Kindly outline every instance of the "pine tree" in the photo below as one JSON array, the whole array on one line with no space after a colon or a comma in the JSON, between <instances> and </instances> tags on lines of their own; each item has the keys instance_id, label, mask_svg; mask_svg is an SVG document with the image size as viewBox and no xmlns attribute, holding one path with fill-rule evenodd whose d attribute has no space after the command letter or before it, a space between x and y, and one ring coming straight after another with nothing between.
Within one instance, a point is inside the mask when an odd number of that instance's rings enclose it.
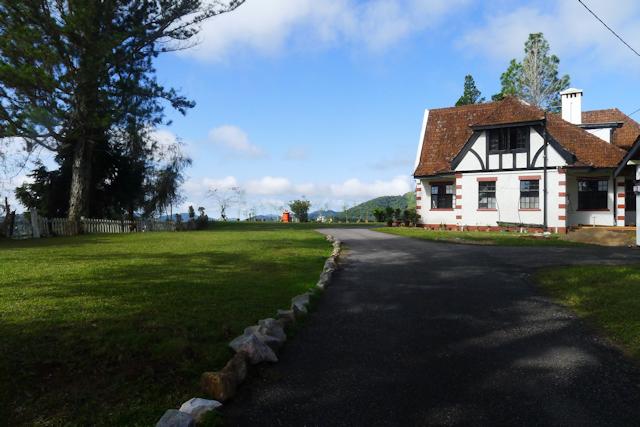
<instances>
[{"instance_id":1,"label":"pine tree","mask_svg":"<svg viewBox=\"0 0 640 427\"><path fill-rule=\"evenodd\" d=\"M570 75L559 76L558 70L560 61L556 55L550 54L550 47L542 33L531 33L525 45L525 56L521 63L512 58L507 70L500 77L502 91L491 98L497 101L508 95L514 95L535 106L554 112L559 111L561 105L560 92L570 86Z\"/></svg>"},{"instance_id":2,"label":"pine tree","mask_svg":"<svg viewBox=\"0 0 640 427\"><path fill-rule=\"evenodd\" d=\"M458 100L455 105L457 106L474 104L483 103L485 100L485 98L481 97L481 92L476 86L474 79L471 75L466 75L465 77L463 94Z\"/></svg>"}]
</instances>

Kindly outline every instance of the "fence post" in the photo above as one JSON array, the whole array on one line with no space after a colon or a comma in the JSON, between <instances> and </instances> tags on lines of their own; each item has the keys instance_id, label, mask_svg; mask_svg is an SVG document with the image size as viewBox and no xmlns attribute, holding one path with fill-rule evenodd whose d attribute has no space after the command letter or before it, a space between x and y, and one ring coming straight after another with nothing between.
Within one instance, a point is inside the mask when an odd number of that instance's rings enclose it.
<instances>
[{"instance_id":1,"label":"fence post","mask_svg":"<svg viewBox=\"0 0 640 427\"><path fill-rule=\"evenodd\" d=\"M38 209L34 208L30 211L31 224L32 230L32 234L33 238L40 238L40 230L38 218L37 210Z\"/></svg>"}]
</instances>

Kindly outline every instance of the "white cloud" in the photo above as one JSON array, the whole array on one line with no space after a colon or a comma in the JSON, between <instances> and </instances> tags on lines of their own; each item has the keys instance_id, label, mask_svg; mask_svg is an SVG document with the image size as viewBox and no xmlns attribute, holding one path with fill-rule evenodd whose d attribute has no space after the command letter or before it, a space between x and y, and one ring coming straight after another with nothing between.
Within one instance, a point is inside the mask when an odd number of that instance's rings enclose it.
<instances>
[{"instance_id":1,"label":"white cloud","mask_svg":"<svg viewBox=\"0 0 640 427\"><path fill-rule=\"evenodd\" d=\"M223 147L231 152L248 157L255 158L264 157L265 153L260 147L250 142L247 134L241 128L231 125L224 125L212 129L209 133L209 138L213 143Z\"/></svg>"},{"instance_id":2,"label":"white cloud","mask_svg":"<svg viewBox=\"0 0 640 427\"><path fill-rule=\"evenodd\" d=\"M412 182L407 176L398 176L388 181L378 180L371 182L363 182L355 178L347 180L340 184L332 184L330 187L332 196L342 198L352 198L356 199L367 198L372 198L387 195L400 195L405 193L411 191L412 187L410 183Z\"/></svg>"},{"instance_id":3,"label":"white cloud","mask_svg":"<svg viewBox=\"0 0 640 427\"><path fill-rule=\"evenodd\" d=\"M287 149L285 156L285 160L296 161L301 161L306 160L309 156L309 148L306 146L295 146Z\"/></svg>"},{"instance_id":4,"label":"white cloud","mask_svg":"<svg viewBox=\"0 0 640 427\"><path fill-rule=\"evenodd\" d=\"M266 176L258 180L252 180L248 182L246 190L249 194L266 195L275 195L288 194L294 190L292 183L287 178Z\"/></svg>"},{"instance_id":5,"label":"white cloud","mask_svg":"<svg viewBox=\"0 0 640 427\"><path fill-rule=\"evenodd\" d=\"M598 67L617 67L625 64L629 66L637 62L632 52L619 41L577 2L573 1L535 3L535 6L526 6L502 11L492 8L481 24L465 33L458 42L459 47L475 55L488 56L494 59L505 60L522 57L524 44L529 34L535 32L543 32L551 45L551 50L562 58L570 58L578 61L582 60ZM618 0L613 8L609 0L591 0L588 4L600 17L618 32L624 36L631 45L640 46L640 28L636 25L640 15L640 4L635 0Z\"/></svg>"},{"instance_id":6,"label":"white cloud","mask_svg":"<svg viewBox=\"0 0 640 427\"><path fill-rule=\"evenodd\" d=\"M387 49L405 39L408 35L425 29L435 24L446 14L456 10L470 0L372 0L365 2L354 0L273 0L268 1L248 1L234 12L222 15L205 22L199 35L200 44L192 49L184 50L184 54L207 60L223 60L232 52L247 51L270 55L278 54L290 42L299 43L302 49L348 43L375 52Z\"/></svg>"},{"instance_id":7,"label":"white cloud","mask_svg":"<svg viewBox=\"0 0 640 427\"><path fill-rule=\"evenodd\" d=\"M276 200L280 202L294 198L304 196L316 202L320 200L338 208L345 201L353 202L367 200L371 198L388 195L400 195L412 190L413 182L409 176L398 176L388 180L376 180L372 182L367 182L354 178L337 183L328 184L316 183L295 183L285 177L279 177L267 176L242 182L231 175L220 179L208 178L189 179L183 187L188 200L194 200L201 204L203 199L207 198L207 191L212 188L228 188L234 186L239 186L245 190L247 198L254 202L268 200Z\"/></svg>"}]
</instances>

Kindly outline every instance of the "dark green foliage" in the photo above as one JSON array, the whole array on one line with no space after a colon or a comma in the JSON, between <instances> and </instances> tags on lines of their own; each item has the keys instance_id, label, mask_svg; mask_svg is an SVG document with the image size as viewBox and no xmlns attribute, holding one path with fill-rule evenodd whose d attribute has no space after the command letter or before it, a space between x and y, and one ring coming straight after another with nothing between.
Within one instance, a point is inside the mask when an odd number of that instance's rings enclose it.
<instances>
[{"instance_id":1,"label":"dark green foliage","mask_svg":"<svg viewBox=\"0 0 640 427\"><path fill-rule=\"evenodd\" d=\"M384 196L372 199L355 206L346 211L346 215L350 220L365 219L370 221L376 218L375 210L383 210L389 207L393 210L398 209L403 210L409 208L415 208L416 204L415 197L415 193L409 192L400 196Z\"/></svg>"},{"instance_id":2,"label":"dark green foliage","mask_svg":"<svg viewBox=\"0 0 640 427\"><path fill-rule=\"evenodd\" d=\"M531 104L552 112L558 112L561 105L560 92L569 87L571 78L567 75L559 76L559 59L556 55L550 54L550 47L542 33L531 33L525 44L525 56L521 62L512 59L507 70L500 76L501 86L501 92L492 96L492 100L499 100L509 95L514 95Z\"/></svg>"},{"instance_id":3,"label":"dark green foliage","mask_svg":"<svg viewBox=\"0 0 640 427\"><path fill-rule=\"evenodd\" d=\"M310 201L303 199L298 199L300 200L295 200L289 203L289 206L292 212L293 212L300 222L308 222L309 218L308 217L309 209L311 205Z\"/></svg>"},{"instance_id":4,"label":"dark green foliage","mask_svg":"<svg viewBox=\"0 0 640 427\"><path fill-rule=\"evenodd\" d=\"M486 100L481 95L480 90L476 86L474 79L471 75L466 75L465 77L463 94L458 100L455 105L457 106L475 104L482 103Z\"/></svg>"},{"instance_id":5,"label":"dark green foliage","mask_svg":"<svg viewBox=\"0 0 640 427\"><path fill-rule=\"evenodd\" d=\"M384 222L386 218L386 214L385 213L382 209L376 208L375 210L374 208L373 214L376 222Z\"/></svg>"},{"instance_id":6,"label":"dark green foliage","mask_svg":"<svg viewBox=\"0 0 640 427\"><path fill-rule=\"evenodd\" d=\"M206 229L208 226L209 219L205 212L205 208L203 207L199 207L198 210L199 214L197 218L195 219L196 229L201 230Z\"/></svg>"}]
</instances>

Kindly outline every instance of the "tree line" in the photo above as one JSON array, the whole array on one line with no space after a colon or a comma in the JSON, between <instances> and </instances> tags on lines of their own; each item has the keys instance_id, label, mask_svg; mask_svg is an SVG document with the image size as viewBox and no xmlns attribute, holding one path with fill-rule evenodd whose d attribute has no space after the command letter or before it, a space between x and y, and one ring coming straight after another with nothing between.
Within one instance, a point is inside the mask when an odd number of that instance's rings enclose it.
<instances>
[{"instance_id":1,"label":"tree line","mask_svg":"<svg viewBox=\"0 0 640 427\"><path fill-rule=\"evenodd\" d=\"M161 54L190 47L204 20L237 9L245 0L210 1L192 0L103 0L99 1L59 0L28 1L0 0L0 138L19 144L26 153L34 155L41 151L51 152L57 167L50 171L40 162L30 173L33 182L19 187L15 195L28 208L36 208L48 216L65 216L76 221L82 216L109 218L139 213L156 214L164 212L179 200L178 189L183 179L183 171L192 161L181 152L179 143L160 144L154 137L156 126L171 124L165 118L165 109L169 107L185 115L195 104L172 88L166 87L157 80L154 60Z\"/></svg>"},{"instance_id":2,"label":"tree line","mask_svg":"<svg viewBox=\"0 0 640 427\"><path fill-rule=\"evenodd\" d=\"M559 112L561 105L560 92L568 88L570 84L570 75L559 75L559 58L555 55L550 53L550 46L542 33L531 33L524 45L524 57L520 62L512 58L506 71L500 75L501 90L490 98L495 102L507 96L515 96L535 106L551 112ZM465 76L463 93L456 103L456 106L483 103L485 99L477 87L472 75Z\"/></svg>"}]
</instances>

